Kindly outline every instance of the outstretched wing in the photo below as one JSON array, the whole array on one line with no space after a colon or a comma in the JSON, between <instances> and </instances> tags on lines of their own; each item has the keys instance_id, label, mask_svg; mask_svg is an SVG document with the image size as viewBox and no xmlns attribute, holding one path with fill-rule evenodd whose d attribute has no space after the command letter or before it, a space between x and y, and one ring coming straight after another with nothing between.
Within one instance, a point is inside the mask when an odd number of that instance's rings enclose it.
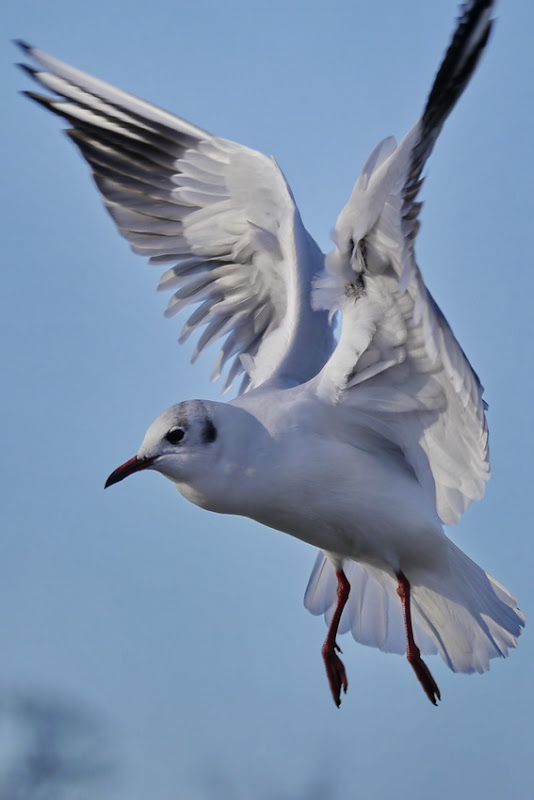
<instances>
[{"instance_id":1,"label":"outstretched wing","mask_svg":"<svg viewBox=\"0 0 534 800\"><path fill-rule=\"evenodd\" d=\"M491 31L492 0L475 0L463 4L454 36L432 87L423 116L398 146L392 138L384 140L369 157L348 202L338 218L334 234L336 247L326 260L326 274L318 280L314 300L317 308L342 309L343 319L339 345L317 379L316 386L320 396L365 413L371 423L400 445L422 483L435 493L438 514L445 523L454 524L472 500L481 498L489 475L488 440L481 383L425 285L415 260L414 241L419 226L418 215L421 205L416 199L421 183L421 172L444 122L471 77Z\"/></svg>"},{"instance_id":2,"label":"outstretched wing","mask_svg":"<svg viewBox=\"0 0 534 800\"><path fill-rule=\"evenodd\" d=\"M324 257L304 227L287 182L275 161L253 150L213 136L175 116L85 74L33 48L20 44L38 68L21 65L32 78L54 95L43 96L28 92L29 96L72 124L69 134L91 166L96 183L119 230L135 252L168 267L161 280L159 288L175 290L165 314L173 316L191 304L198 304L181 331L180 342L204 325L192 359L218 337L225 337L211 377L217 379L224 364L234 356L224 386L225 390L239 373L247 370L241 390L275 379L280 385L303 383L317 373L329 356L333 343L327 313L312 310L310 300L312 278L323 266Z\"/></svg>"}]
</instances>

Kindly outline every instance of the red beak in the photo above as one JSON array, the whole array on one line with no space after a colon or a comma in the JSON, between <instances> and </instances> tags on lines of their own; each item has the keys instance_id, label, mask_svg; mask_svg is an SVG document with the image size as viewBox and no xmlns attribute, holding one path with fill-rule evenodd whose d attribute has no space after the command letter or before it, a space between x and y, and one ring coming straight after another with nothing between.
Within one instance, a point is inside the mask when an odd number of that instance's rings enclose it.
<instances>
[{"instance_id":1,"label":"red beak","mask_svg":"<svg viewBox=\"0 0 534 800\"><path fill-rule=\"evenodd\" d=\"M141 458L134 456L111 473L105 483L105 488L121 481L130 475L138 471L149 468L152 465L154 458L144 457Z\"/></svg>"}]
</instances>

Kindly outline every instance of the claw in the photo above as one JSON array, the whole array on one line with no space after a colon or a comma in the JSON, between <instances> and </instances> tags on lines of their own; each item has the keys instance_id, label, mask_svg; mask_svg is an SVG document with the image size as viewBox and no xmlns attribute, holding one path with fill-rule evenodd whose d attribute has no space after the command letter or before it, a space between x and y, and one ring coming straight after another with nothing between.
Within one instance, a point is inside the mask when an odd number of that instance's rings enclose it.
<instances>
[{"instance_id":1,"label":"claw","mask_svg":"<svg viewBox=\"0 0 534 800\"><path fill-rule=\"evenodd\" d=\"M348 687L348 681L344 665L335 651L342 652L335 642L333 647L328 646L326 641L322 651L324 662L332 696L337 707L339 708L341 704L341 689L346 694Z\"/></svg>"},{"instance_id":2,"label":"claw","mask_svg":"<svg viewBox=\"0 0 534 800\"><path fill-rule=\"evenodd\" d=\"M399 572L397 576L398 580L398 587L397 591L402 603L404 618L407 643L407 658L415 673L425 693L433 705L437 706L437 700L441 700L441 696L440 691L429 669L421 657L420 651L415 642L413 632L411 614L411 589L409 581L403 573Z\"/></svg>"},{"instance_id":3,"label":"claw","mask_svg":"<svg viewBox=\"0 0 534 800\"><path fill-rule=\"evenodd\" d=\"M346 694L348 687L348 682L344 665L337 654L342 652L336 641L337 632L342 613L350 592L350 585L343 571L339 569L336 574L338 582L337 594L338 598L337 605L331 621L327 636L322 648L322 654L331 691L335 704L339 708L341 704L341 689Z\"/></svg>"},{"instance_id":4,"label":"claw","mask_svg":"<svg viewBox=\"0 0 534 800\"><path fill-rule=\"evenodd\" d=\"M433 705L437 706L437 700L441 700L441 696L440 691L428 667L420 656L420 652L417 647L415 651L408 653L408 660L412 667L421 685L427 696Z\"/></svg>"}]
</instances>

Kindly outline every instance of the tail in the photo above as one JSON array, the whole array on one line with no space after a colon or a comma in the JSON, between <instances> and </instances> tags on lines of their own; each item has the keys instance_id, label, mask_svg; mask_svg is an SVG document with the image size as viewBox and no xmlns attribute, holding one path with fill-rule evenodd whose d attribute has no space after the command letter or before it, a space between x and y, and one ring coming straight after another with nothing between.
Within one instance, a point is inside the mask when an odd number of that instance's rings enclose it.
<instances>
[{"instance_id":1,"label":"tail","mask_svg":"<svg viewBox=\"0 0 534 800\"><path fill-rule=\"evenodd\" d=\"M513 595L449 541L448 562L439 573L404 570L411 584L412 616L415 640L423 654L439 653L451 670L464 673L483 672L489 669L491 658L507 656L509 648L515 647L525 621ZM370 566L347 560L342 565L352 588L339 627L339 633L351 631L355 640L363 644L376 647L386 652L406 653L406 646L401 604L397 595L397 582L394 576ZM334 571L324 554L319 552L305 594L304 605L313 615L323 614L328 625L335 607L337 582Z\"/></svg>"}]
</instances>

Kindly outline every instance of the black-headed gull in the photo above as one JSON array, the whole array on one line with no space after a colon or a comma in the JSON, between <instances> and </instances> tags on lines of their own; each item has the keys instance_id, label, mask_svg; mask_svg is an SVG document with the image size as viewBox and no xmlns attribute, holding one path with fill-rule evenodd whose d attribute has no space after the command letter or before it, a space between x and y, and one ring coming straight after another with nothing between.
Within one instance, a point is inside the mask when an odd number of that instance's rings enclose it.
<instances>
[{"instance_id":1,"label":"black-headed gull","mask_svg":"<svg viewBox=\"0 0 534 800\"><path fill-rule=\"evenodd\" d=\"M134 251L167 268L160 288L174 290L166 315L173 316L192 303L196 306L183 327L181 342L204 325L194 355L221 336L224 340L212 377L233 358L224 387L244 372L239 396L227 404L198 400L182 402L163 412L151 425L137 454L109 476L108 486L141 469L155 469L171 480L189 501L213 511L246 516L321 548L305 594L305 605L313 614L325 614L329 629L322 651L332 694L337 705L348 682L335 636L350 629L356 641L406 655L432 704L441 694L420 653L439 653L452 671L486 671L490 660L516 646L524 620L513 596L454 545L443 532L443 524L454 524L473 500L482 498L489 475L488 438L481 384L423 281L414 256L422 170L444 122L474 72L491 30L493 0L472 0L462 5L457 27L420 119L398 146L391 136L380 143L368 158L334 230L335 247L326 259L303 225L290 188L275 161L251 149L211 135L185 121L22 44L37 66L24 68L53 96L28 95L71 123L69 134L89 163L110 214ZM337 310L343 317L338 343L333 337L332 318Z\"/></svg>"}]
</instances>

